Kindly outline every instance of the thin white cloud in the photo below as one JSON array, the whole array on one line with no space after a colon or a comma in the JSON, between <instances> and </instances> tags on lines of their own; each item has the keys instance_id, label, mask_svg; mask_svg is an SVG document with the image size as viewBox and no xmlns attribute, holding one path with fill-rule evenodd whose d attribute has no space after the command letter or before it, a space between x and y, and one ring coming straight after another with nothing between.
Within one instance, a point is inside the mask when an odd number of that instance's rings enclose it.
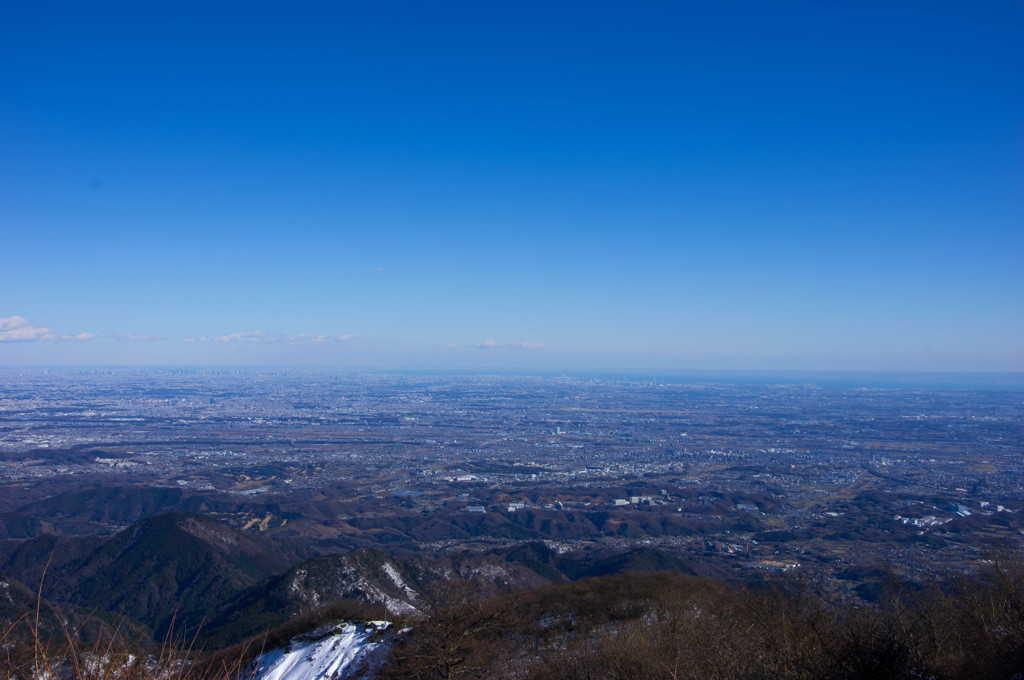
<instances>
[{"instance_id":1,"label":"thin white cloud","mask_svg":"<svg viewBox=\"0 0 1024 680\"><path fill-rule=\"evenodd\" d=\"M206 336L192 336L184 338L181 342L188 343L206 342L233 343L239 342L268 344L273 343L283 343L301 345L316 345L330 343L348 343L360 337L356 334L348 334L336 336L310 333L265 335L259 331L249 331L247 332L239 332L212 337ZM163 337L154 336L159 340Z\"/></svg>"},{"instance_id":2,"label":"thin white cloud","mask_svg":"<svg viewBox=\"0 0 1024 680\"><path fill-rule=\"evenodd\" d=\"M262 333L259 331L251 331L247 332L241 332L213 337L213 342L260 342L264 339Z\"/></svg>"},{"instance_id":3,"label":"thin white cloud","mask_svg":"<svg viewBox=\"0 0 1024 680\"><path fill-rule=\"evenodd\" d=\"M321 334L302 333L285 337L285 341L291 344L313 345L325 343L329 340L328 336Z\"/></svg>"},{"instance_id":4,"label":"thin white cloud","mask_svg":"<svg viewBox=\"0 0 1024 680\"><path fill-rule=\"evenodd\" d=\"M275 340L280 339L290 344L294 344L313 345L329 343L347 343L359 337L357 334L349 334L337 336L330 336L323 334L300 333L295 335L285 336L278 338L272 338Z\"/></svg>"},{"instance_id":5,"label":"thin white cloud","mask_svg":"<svg viewBox=\"0 0 1024 680\"><path fill-rule=\"evenodd\" d=\"M127 333L116 333L111 335L116 341L127 342L150 342L164 340L166 336L160 335L139 335ZM186 339L188 342L190 339Z\"/></svg>"},{"instance_id":6,"label":"thin white cloud","mask_svg":"<svg viewBox=\"0 0 1024 680\"><path fill-rule=\"evenodd\" d=\"M9 342L29 341L47 339L51 339L56 336L47 328L34 326L25 318L16 315L9 317L0 319L0 341Z\"/></svg>"},{"instance_id":7,"label":"thin white cloud","mask_svg":"<svg viewBox=\"0 0 1024 680\"><path fill-rule=\"evenodd\" d=\"M82 341L87 341L93 339L98 334L94 333L84 332L73 334L64 334L59 337L63 340Z\"/></svg>"},{"instance_id":8,"label":"thin white cloud","mask_svg":"<svg viewBox=\"0 0 1024 680\"><path fill-rule=\"evenodd\" d=\"M23 317L16 315L0 319L0 342L26 342L48 340L88 341L94 338L97 334L85 332L59 334L45 327L34 325Z\"/></svg>"},{"instance_id":9,"label":"thin white cloud","mask_svg":"<svg viewBox=\"0 0 1024 680\"><path fill-rule=\"evenodd\" d=\"M477 345L480 349L490 350L488 349L506 349L529 350L539 350L547 348L544 342L498 342L493 339L489 339Z\"/></svg>"},{"instance_id":10,"label":"thin white cloud","mask_svg":"<svg viewBox=\"0 0 1024 680\"><path fill-rule=\"evenodd\" d=\"M0 319L0 332L8 331L25 327L30 325L27 319L16 315L9 317Z\"/></svg>"}]
</instances>

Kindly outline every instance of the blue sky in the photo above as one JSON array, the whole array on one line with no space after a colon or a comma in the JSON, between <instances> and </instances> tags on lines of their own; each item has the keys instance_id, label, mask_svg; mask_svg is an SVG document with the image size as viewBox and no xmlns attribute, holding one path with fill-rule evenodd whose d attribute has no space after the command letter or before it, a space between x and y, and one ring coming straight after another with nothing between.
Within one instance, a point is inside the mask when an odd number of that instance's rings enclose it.
<instances>
[{"instance_id":1,"label":"blue sky","mask_svg":"<svg viewBox=\"0 0 1024 680\"><path fill-rule=\"evenodd\" d=\"M1016 2L714 2L700 3L218 3L4 3L0 20L0 364L295 364L349 367L1024 370L1024 6Z\"/></svg>"}]
</instances>

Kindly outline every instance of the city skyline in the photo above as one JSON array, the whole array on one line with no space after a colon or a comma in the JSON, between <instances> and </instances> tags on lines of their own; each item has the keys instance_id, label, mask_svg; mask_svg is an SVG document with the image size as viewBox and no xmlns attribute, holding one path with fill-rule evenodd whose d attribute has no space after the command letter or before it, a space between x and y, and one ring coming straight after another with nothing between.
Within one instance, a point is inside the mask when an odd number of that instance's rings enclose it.
<instances>
[{"instance_id":1,"label":"city skyline","mask_svg":"<svg viewBox=\"0 0 1024 680\"><path fill-rule=\"evenodd\" d=\"M489 369L608 368L790 370L1024 371L1024 117L1024 12L1012 3L968 7L958 3L834 4L729 2L703 6L668 3L483 6L467 3L310 6L286 11L263 6L9 6L0 10L0 55L13 67L0 74L1 215L4 264L0 269L0 365L269 365Z\"/></svg>"}]
</instances>

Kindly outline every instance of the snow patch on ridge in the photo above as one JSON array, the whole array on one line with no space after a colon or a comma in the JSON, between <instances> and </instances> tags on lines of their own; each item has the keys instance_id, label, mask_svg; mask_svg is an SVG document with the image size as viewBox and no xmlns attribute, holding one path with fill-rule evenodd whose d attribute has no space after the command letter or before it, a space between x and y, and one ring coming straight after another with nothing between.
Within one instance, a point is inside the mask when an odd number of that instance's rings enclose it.
<instances>
[{"instance_id":1,"label":"snow patch on ridge","mask_svg":"<svg viewBox=\"0 0 1024 680\"><path fill-rule=\"evenodd\" d=\"M286 647L265 652L254 660L246 677L256 680L338 680L345 677L355 662L382 644L372 641L376 633L385 629L389 624L382 622L346 623L316 630L311 633L293 638Z\"/></svg>"},{"instance_id":2,"label":"snow patch on ridge","mask_svg":"<svg viewBox=\"0 0 1024 680\"><path fill-rule=\"evenodd\" d=\"M388 562L384 562L382 566L383 569L395 585L404 591L404 592L410 599L414 601L418 599L418 594L414 591L404 582L394 566Z\"/></svg>"}]
</instances>

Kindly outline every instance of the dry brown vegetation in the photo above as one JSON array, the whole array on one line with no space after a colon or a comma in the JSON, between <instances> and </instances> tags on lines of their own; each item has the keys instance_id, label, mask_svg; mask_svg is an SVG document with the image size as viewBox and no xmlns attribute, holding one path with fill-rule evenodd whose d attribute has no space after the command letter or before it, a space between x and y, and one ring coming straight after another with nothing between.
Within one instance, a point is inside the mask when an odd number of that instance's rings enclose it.
<instances>
[{"instance_id":1,"label":"dry brown vegetation","mask_svg":"<svg viewBox=\"0 0 1024 680\"><path fill-rule=\"evenodd\" d=\"M884 596L872 606L824 597L804 584L789 582L752 590L676 573L656 572L617 574L518 592L482 591L459 580L441 583L424 595L420 616L392 643L383 662L363 671L383 678L485 678L550 680L743 679L942 679L1010 678L1024 670L1024 564L1019 555L1002 554L985 563L980 572L922 589L907 590L895 581L880 584ZM0 631L0 680L236 680L245 674L247 650L237 647L219 655L201 657L182 637L149 654L138 652L116 626L105 626L89 645L64 625L56 634L45 634L39 625L40 607ZM304 622L290 624L272 636L277 642L332 613L329 608Z\"/></svg>"},{"instance_id":2,"label":"dry brown vegetation","mask_svg":"<svg viewBox=\"0 0 1024 680\"><path fill-rule=\"evenodd\" d=\"M665 573L634 573L584 580L523 593L477 599L457 588L451 600L431 604L429 616L393 647L383 675L394 678L534 678L538 680L757 679L940 679L1010 678L1024 669L1024 566L1019 558L1004 556L986 565L980 574L908 593L895 581L881 585L885 596L874 606L823 598L802 584L790 583L759 590L738 588L715 581Z\"/></svg>"},{"instance_id":3,"label":"dry brown vegetation","mask_svg":"<svg viewBox=\"0 0 1024 680\"><path fill-rule=\"evenodd\" d=\"M196 635L176 635L173 627L158 649L153 649L121 623L112 625L93 619L81 628L71 628L57 609L44 610L45 604L40 600L34 610L8 623L0 632L0 680L217 680L236 679L242 674L243 662L241 655L230 662L225 659L215 664L201 662L202 655L196 644ZM57 622L55 626L47 627L41 623L42 618Z\"/></svg>"}]
</instances>

